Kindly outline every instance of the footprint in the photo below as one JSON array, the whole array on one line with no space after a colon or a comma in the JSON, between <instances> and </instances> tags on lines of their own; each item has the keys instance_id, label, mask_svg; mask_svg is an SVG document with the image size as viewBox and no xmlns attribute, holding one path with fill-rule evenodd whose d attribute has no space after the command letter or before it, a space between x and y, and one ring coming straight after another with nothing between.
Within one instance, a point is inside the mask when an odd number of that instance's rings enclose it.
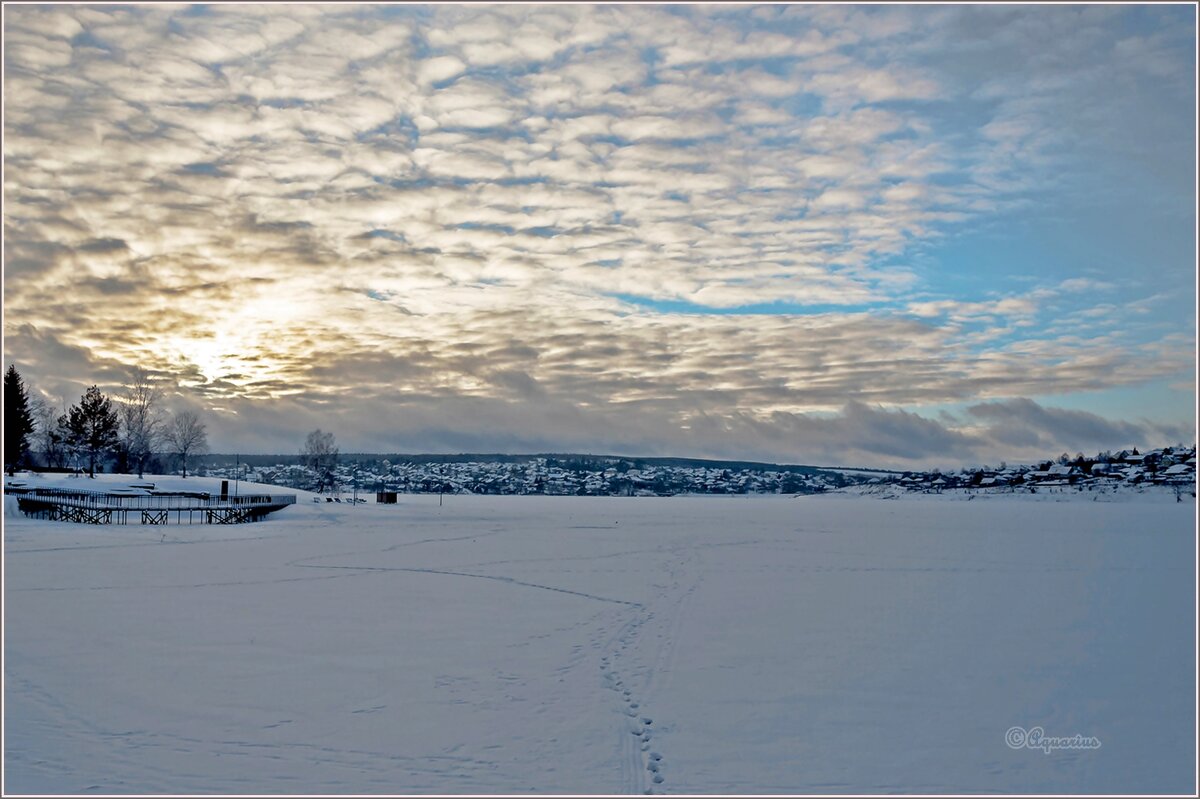
<instances>
[{"instance_id":1,"label":"footprint","mask_svg":"<svg viewBox=\"0 0 1200 799\"><path fill-rule=\"evenodd\" d=\"M652 760L657 761L662 761L662 755L657 752L651 752L649 756Z\"/></svg>"},{"instance_id":2,"label":"footprint","mask_svg":"<svg viewBox=\"0 0 1200 799\"><path fill-rule=\"evenodd\" d=\"M656 774L653 778L653 782L656 783L661 783L665 780L661 774Z\"/></svg>"},{"instance_id":3,"label":"footprint","mask_svg":"<svg viewBox=\"0 0 1200 799\"><path fill-rule=\"evenodd\" d=\"M647 725L651 725L653 720L649 717L647 717L643 716L641 720L643 724Z\"/></svg>"},{"instance_id":4,"label":"footprint","mask_svg":"<svg viewBox=\"0 0 1200 799\"><path fill-rule=\"evenodd\" d=\"M660 771L660 766L658 762L652 760L647 764L647 769L652 772L657 773Z\"/></svg>"}]
</instances>

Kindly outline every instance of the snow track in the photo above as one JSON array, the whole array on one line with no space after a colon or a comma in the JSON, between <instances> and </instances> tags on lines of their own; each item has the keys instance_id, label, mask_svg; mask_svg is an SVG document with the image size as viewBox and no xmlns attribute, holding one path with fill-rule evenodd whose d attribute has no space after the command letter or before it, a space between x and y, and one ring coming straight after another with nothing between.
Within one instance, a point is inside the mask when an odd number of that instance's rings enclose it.
<instances>
[{"instance_id":1,"label":"snow track","mask_svg":"<svg viewBox=\"0 0 1200 799\"><path fill-rule=\"evenodd\" d=\"M441 575L494 580L514 585L572 595L599 601L641 607L640 603L600 596L572 590L518 580L510 577L427 568L381 567L345 565L325 565L295 564L304 568L337 569L364 573L377 572L404 572Z\"/></svg>"}]
</instances>

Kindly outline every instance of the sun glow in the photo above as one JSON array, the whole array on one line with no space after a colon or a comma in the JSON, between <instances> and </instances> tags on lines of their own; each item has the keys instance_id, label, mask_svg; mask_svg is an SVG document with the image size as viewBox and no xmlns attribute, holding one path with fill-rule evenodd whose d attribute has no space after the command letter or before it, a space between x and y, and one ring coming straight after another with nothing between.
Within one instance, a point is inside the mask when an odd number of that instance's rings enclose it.
<instances>
[{"instance_id":1,"label":"sun glow","mask_svg":"<svg viewBox=\"0 0 1200 799\"><path fill-rule=\"evenodd\" d=\"M294 328L303 309L297 303L260 293L246 301L206 329L177 336L164 342L163 349L173 361L183 367L189 376L180 382L196 387L204 387L224 395L267 394L274 396L290 393L274 387L283 367L279 355L284 331Z\"/></svg>"},{"instance_id":2,"label":"sun glow","mask_svg":"<svg viewBox=\"0 0 1200 799\"><path fill-rule=\"evenodd\" d=\"M213 382L230 370L227 366L227 354L231 349L232 339L226 334L218 334L210 338L200 338L180 339L175 346L182 361L192 365L205 382Z\"/></svg>"}]
</instances>

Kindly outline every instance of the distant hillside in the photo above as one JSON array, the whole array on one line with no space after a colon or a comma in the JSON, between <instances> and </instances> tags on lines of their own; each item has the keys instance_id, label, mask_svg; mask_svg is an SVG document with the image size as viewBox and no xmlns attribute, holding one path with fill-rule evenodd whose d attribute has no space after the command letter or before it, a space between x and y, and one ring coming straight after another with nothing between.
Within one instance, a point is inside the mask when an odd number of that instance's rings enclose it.
<instances>
[{"instance_id":1,"label":"distant hillside","mask_svg":"<svg viewBox=\"0 0 1200 799\"><path fill-rule=\"evenodd\" d=\"M386 460L392 463L450 463L483 462L524 464L540 459L568 467L572 467L624 463L636 468L651 466L689 468L786 472L800 474L818 474L827 472L862 471L885 473L901 473L887 470L843 467L825 467L796 464L781 464L749 461L667 457L643 457L570 453L507 454L496 453L420 454L393 453L340 453L340 462L377 462ZM211 466L233 463L236 459L249 466L264 466L298 464L301 460L299 454L253 455L241 455L214 453L203 457L204 464Z\"/></svg>"}]
</instances>

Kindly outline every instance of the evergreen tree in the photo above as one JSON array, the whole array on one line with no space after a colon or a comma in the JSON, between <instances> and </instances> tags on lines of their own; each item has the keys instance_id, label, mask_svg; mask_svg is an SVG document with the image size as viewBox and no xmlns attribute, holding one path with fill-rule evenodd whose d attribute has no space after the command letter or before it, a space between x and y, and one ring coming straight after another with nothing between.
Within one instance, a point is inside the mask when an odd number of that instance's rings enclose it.
<instances>
[{"instance_id":1,"label":"evergreen tree","mask_svg":"<svg viewBox=\"0 0 1200 799\"><path fill-rule=\"evenodd\" d=\"M94 476L97 459L116 445L118 441L119 420L110 400L94 385L85 391L79 404L69 407L67 415L67 427L71 444L88 457L89 475Z\"/></svg>"},{"instance_id":2,"label":"evergreen tree","mask_svg":"<svg viewBox=\"0 0 1200 799\"><path fill-rule=\"evenodd\" d=\"M21 378L14 365L10 365L4 377L3 395L4 417L4 461L10 472L24 462L34 428L34 422L28 395Z\"/></svg>"}]
</instances>

